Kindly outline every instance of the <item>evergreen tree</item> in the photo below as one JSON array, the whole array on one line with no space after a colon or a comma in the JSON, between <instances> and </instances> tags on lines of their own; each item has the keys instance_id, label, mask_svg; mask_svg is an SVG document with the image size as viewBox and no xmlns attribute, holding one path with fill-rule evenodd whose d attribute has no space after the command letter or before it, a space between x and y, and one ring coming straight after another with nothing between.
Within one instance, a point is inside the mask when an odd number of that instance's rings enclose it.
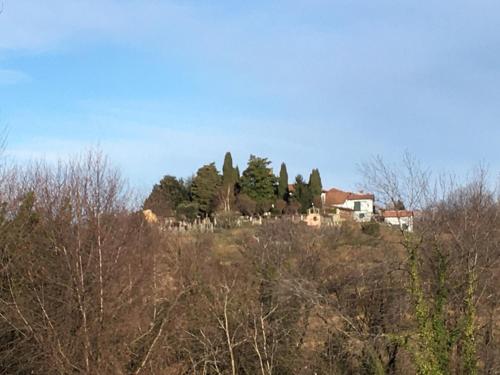
<instances>
[{"instance_id":1,"label":"evergreen tree","mask_svg":"<svg viewBox=\"0 0 500 375\"><path fill-rule=\"evenodd\" d=\"M178 180L175 176L166 175L161 179L159 183L154 186L152 191L144 203L144 209L151 209L156 214L160 216L171 216L176 208L180 203L189 199L189 193L188 188L182 179Z\"/></svg>"},{"instance_id":2,"label":"evergreen tree","mask_svg":"<svg viewBox=\"0 0 500 375\"><path fill-rule=\"evenodd\" d=\"M286 165L284 162L281 165L279 177L278 192L278 199L282 199L286 201L288 201L289 196L288 183L288 175Z\"/></svg>"},{"instance_id":3,"label":"evergreen tree","mask_svg":"<svg viewBox=\"0 0 500 375\"><path fill-rule=\"evenodd\" d=\"M236 183L237 179L237 171L233 166L232 156L230 152L226 152L224 159L223 170L223 185L226 186L233 185Z\"/></svg>"},{"instance_id":4,"label":"evergreen tree","mask_svg":"<svg viewBox=\"0 0 500 375\"><path fill-rule=\"evenodd\" d=\"M233 166L232 157L230 152L227 152L225 155L223 167L222 186L220 194L221 201L221 205L223 205L224 211L227 212L231 210L231 207L234 201L235 189L235 185L237 181L237 170Z\"/></svg>"},{"instance_id":5,"label":"evergreen tree","mask_svg":"<svg viewBox=\"0 0 500 375\"><path fill-rule=\"evenodd\" d=\"M238 166L236 166L235 169L235 176L236 180L235 187L235 195L237 195L239 194L241 190L240 181L241 176L240 175L240 171Z\"/></svg>"},{"instance_id":6,"label":"evergreen tree","mask_svg":"<svg viewBox=\"0 0 500 375\"><path fill-rule=\"evenodd\" d=\"M273 174L272 169L268 166L272 163L266 158L262 158L251 155L248 164L247 168L244 172L240 180L241 192L245 194L257 203L259 212L263 212L269 209L275 198L275 186L276 178Z\"/></svg>"},{"instance_id":7,"label":"evergreen tree","mask_svg":"<svg viewBox=\"0 0 500 375\"><path fill-rule=\"evenodd\" d=\"M215 166L215 163L211 163L198 169L197 173L193 180L191 189L193 202L197 203L202 214L208 216L215 210L217 203L217 197L221 184L221 177Z\"/></svg>"},{"instance_id":8,"label":"evergreen tree","mask_svg":"<svg viewBox=\"0 0 500 375\"><path fill-rule=\"evenodd\" d=\"M240 178L240 171L238 166L236 166L235 169L235 173L236 181L239 182Z\"/></svg>"},{"instance_id":9,"label":"evergreen tree","mask_svg":"<svg viewBox=\"0 0 500 375\"><path fill-rule=\"evenodd\" d=\"M311 193L314 199L315 198L321 196L322 190L322 184L320 174L318 169L313 169L310 175L309 180L309 188Z\"/></svg>"},{"instance_id":10,"label":"evergreen tree","mask_svg":"<svg viewBox=\"0 0 500 375\"><path fill-rule=\"evenodd\" d=\"M313 197L310 189L308 184L304 180L301 174L296 176L295 185L294 199L300 204L301 208L301 212L306 213L307 209L311 207L313 201Z\"/></svg>"}]
</instances>

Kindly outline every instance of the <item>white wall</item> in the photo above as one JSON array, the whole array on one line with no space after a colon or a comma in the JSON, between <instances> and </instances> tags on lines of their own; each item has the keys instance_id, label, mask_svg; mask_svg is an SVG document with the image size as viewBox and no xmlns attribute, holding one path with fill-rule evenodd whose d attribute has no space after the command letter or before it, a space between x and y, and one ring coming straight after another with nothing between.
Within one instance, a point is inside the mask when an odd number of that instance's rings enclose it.
<instances>
[{"instance_id":1,"label":"white wall","mask_svg":"<svg viewBox=\"0 0 500 375\"><path fill-rule=\"evenodd\" d=\"M353 216L354 219L361 222L370 221L373 215L373 208L374 210L373 200L369 199L361 199L357 200L347 200L342 204L336 206L349 209L354 210L355 202L360 202L360 211L354 211Z\"/></svg>"},{"instance_id":2,"label":"white wall","mask_svg":"<svg viewBox=\"0 0 500 375\"><path fill-rule=\"evenodd\" d=\"M385 219L384 217L384 222L390 225L397 226L398 226L402 229L406 227L409 232L413 232L413 217L386 217Z\"/></svg>"},{"instance_id":3,"label":"white wall","mask_svg":"<svg viewBox=\"0 0 500 375\"><path fill-rule=\"evenodd\" d=\"M357 200L346 200L343 205L339 205L339 207L348 208L354 210L355 202L360 202L360 212L369 213L373 213L373 200L369 199L361 199Z\"/></svg>"}]
</instances>

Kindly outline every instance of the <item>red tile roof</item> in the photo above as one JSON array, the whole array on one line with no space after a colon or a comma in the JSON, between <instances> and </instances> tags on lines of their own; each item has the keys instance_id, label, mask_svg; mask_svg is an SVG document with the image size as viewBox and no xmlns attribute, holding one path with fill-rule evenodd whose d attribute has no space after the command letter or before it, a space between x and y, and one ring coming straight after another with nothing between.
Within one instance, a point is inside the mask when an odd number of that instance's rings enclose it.
<instances>
[{"instance_id":1,"label":"red tile roof","mask_svg":"<svg viewBox=\"0 0 500 375\"><path fill-rule=\"evenodd\" d=\"M374 195L372 194L353 193L349 193L348 200L364 200L362 199L374 200Z\"/></svg>"},{"instance_id":2,"label":"red tile roof","mask_svg":"<svg viewBox=\"0 0 500 375\"><path fill-rule=\"evenodd\" d=\"M383 212L383 216L387 218L395 218L406 217L410 217L414 216L414 215L413 211L399 210L387 210Z\"/></svg>"},{"instance_id":3,"label":"red tile roof","mask_svg":"<svg viewBox=\"0 0 500 375\"><path fill-rule=\"evenodd\" d=\"M341 204L345 202L349 194L349 193L342 191L338 189L333 188L325 192L325 204L328 205L332 205Z\"/></svg>"},{"instance_id":4,"label":"red tile roof","mask_svg":"<svg viewBox=\"0 0 500 375\"><path fill-rule=\"evenodd\" d=\"M357 193L347 192L334 188L333 188L325 192L325 205L334 205L343 204L347 200L356 200L369 199L374 200L374 194L369 194Z\"/></svg>"}]
</instances>

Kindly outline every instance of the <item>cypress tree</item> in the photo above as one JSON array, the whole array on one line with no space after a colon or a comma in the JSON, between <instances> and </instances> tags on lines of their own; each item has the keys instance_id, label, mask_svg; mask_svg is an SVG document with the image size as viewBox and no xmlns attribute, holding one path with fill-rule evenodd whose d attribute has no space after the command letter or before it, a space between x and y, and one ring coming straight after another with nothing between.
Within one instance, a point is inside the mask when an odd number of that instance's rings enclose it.
<instances>
[{"instance_id":1,"label":"cypress tree","mask_svg":"<svg viewBox=\"0 0 500 375\"><path fill-rule=\"evenodd\" d=\"M236 176L236 170L233 166L232 156L230 152L226 152L224 159L223 168L223 176L222 178L224 187L225 186L234 185L236 182L237 177Z\"/></svg>"},{"instance_id":2,"label":"cypress tree","mask_svg":"<svg viewBox=\"0 0 500 375\"><path fill-rule=\"evenodd\" d=\"M231 207L234 200L235 190L235 185L237 181L237 170L233 166L232 156L230 152L226 152L224 159L223 168L222 185L221 198L221 202L220 202L223 207L225 212L231 211Z\"/></svg>"},{"instance_id":3,"label":"cypress tree","mask_svg":"<svg viewBox=\"0 0 500 375\"><path fill-rule=\"evenodd\" d=\"M239 167L237 165L234 170L235 176L235 180L234 193L236 197L240 192L241 191L240 180L241 179Z\"/></svg>"},{"instance_id":4,"label":"cypress tree","mask_svg":"<svg viewBox=\"0 0 500 375\"><path fill-rule=\"evenodd\" d=\"M237 182L239 182L240 178L240 171L238 166L236 166L235 169L235 177Z\"/></svg>"},{"instance_id":5,"label":"cypress tree","mask_svg":"<svg viewBox=\"0 0 500 375\"><path fill-rule=\"evenodd\" d=\"M319 196L321 196L322 190L322 184L320 174L318 169L313 169L310 175L309 182L309 188L313 198L315 198Z\"/></svg>"},{"instance_id":6,"label":"cypress tree","mask_svg":"<svg viewBox=\"0 0 500 375\"><path fill-rule=\"evenodd\" d=\"M288 200L289 191L288 190L288 175L286 165L284 162L281 165L279 177L278 192L278 199Z\"/></svg>"}]
</instances>

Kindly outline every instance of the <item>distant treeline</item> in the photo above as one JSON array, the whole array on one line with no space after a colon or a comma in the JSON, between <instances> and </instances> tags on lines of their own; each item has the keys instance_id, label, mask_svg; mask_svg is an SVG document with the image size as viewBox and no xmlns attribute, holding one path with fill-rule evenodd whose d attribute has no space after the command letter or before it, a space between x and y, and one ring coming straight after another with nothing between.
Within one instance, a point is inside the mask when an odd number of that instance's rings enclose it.
<instances>
[{"instance_id":1,"label":"distant treeline","mask_svg":"<svg viewBox=\"0 0 500 375\"><path fill-rule=\"evenodd\" d=\"M150 209L157 215L163 217L170 217L174 216L186 220L192 220L197 217L210 217L216 212L236 212L250 216L271 211L276 214L304 212L313 205L320 206L321 200L322 184L319 169L312 169L307 182L301 174L296 176L291 192L286 164L282 162L279 175L275 176L271 167L271 163L268 159L251 155L248 161L247 168L240 174L239 168L234 166L231 153L226 152L221 175L214 163L207 164L199 168L193 177L184 179L169 175L164 176L154 187L148 198L144 201L144 209Z\"/></svg>"}]
</instances>

